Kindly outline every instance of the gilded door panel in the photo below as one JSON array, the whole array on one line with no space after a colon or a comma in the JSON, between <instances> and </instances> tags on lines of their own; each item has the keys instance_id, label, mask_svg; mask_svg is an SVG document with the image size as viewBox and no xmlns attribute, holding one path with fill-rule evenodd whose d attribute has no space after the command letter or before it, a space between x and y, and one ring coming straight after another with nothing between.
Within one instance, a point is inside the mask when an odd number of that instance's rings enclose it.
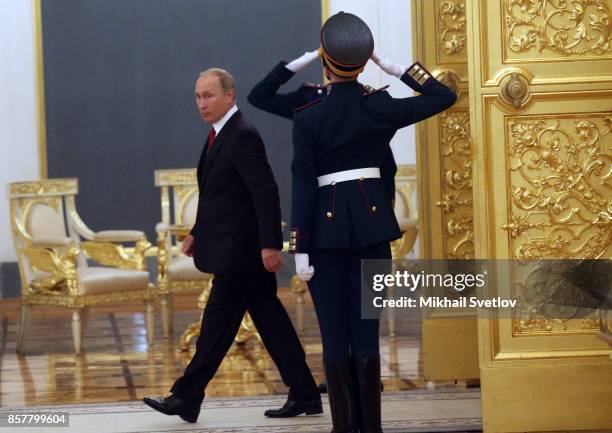
<instances>
[{"instance_id":1,"label":"gilded door panel","mask_svg":"<svg viewBox=\"0 0 612 433\"><path fill-rule=\"evenodd\" d=\"M472 139L470 135L469 98L467 68L467 29L465 0L413 0L413 7L415 55L435 76L459 94L458 102L451 109L417 125L417 157L421 182L420 195L421 258L474 258L472 179ZM474 309L440 309L426 308L423 312L423 363L425 377L431 380L474 379L478 377L477 330Z\"/></svg>"},{"instance_id":2,"label":"gilded door panel","mask_svg":"<svg viewBox=\"0 0 612 433\"><path fill-rule=\"evenodd\" d=\"M497 95L485 95L483 102L492 169L490 180L489 206L497 223L489 244L495 258L538 259L610 258L612 254L612 226L609 221L612 192L612 91L603 90L596 92L562 92L533 95L529 108L519 112L510 111ZM580 356L590 349L603 355L609 351L602 342L592 336L599 328L598 316L594 314L574 318L580 311L567 308L558 314L540 310L530 295L528 282L537 277L535 269L517 264L508 269L513 286L498 285L499 296L519 299L519 306L513 313L511 320L501 320L496 324L494 338L498 342L493 359L504 359L546 356L547 351L555 351L555 356Z\"/></svg>"},{"instance_id":3,"label":"gilded door panel","mask_svg":"<svg viewBox=\"0 0 612 433\"><path fill-rule=\"evenodd\" d=\"M509 66L529 64L536 84L567 82L605 82L607 75L604 62L612 60L612 31L610 24L612 7L609 0L579 0L575 1L561 0L471 0L479 2L481 17L479 28L480 32L474 35L482 49L482 56L478 57L481 74L481 85L496 87L499 83L500 72Z\"/></svg>"},{"instance_id":4,"label":"gilded door panel","mask_svg":"<svg viewBox=\"0 0 612 433\"><path fill-rule=\"evenodd\" d=\"M598 320L595 314L584 314L570 306L551 311L536 301L533 282L546 277L543 268L519 261L525 259L612 259L612 58L609 15L612 0L470 0L467 5L470 88L470 113L473 148L474 245L476 258L496 259L499 265L490 278L500 297L518 297L518 307L503 316L491 311L479 312L478 328L484 428L488 432L595 430L612 428L612 413L608 410L612 396L612 365L609 347L596 338ZM516 417L516 413L530 413L524 417Z\"/></svg>"}]
</instances>

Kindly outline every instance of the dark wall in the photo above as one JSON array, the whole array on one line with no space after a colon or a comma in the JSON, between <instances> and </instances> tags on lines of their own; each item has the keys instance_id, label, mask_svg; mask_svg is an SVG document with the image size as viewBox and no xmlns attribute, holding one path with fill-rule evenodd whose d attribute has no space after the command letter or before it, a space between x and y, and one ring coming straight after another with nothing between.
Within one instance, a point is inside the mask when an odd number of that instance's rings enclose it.
<instances>
[{"instance_id":1,"label":"dark wall","mask_svg":"<svg viewBox=\"0 0 612 433\"><path fill-rule=\"evenodd\" d=\"M289 60L318 46L321 13L320 2L309 0L42 0L48 163L49 177L79 177L81 190L76 204L84 220L93 230L130 228L145 230L152 241L154 225L161 219L159 193L153 182L153 170L160 168L195 167L210 126L202 123L196 109L193 94L195 81L200 71L212 67L225 68L235 76L238 88L238 107L261 131L280 190L284 219L289 220L291 141L291 122L259 111L246 103L246 96L253 85L280 60ZM293 90L302 81L320 82L321 76L320 65L316 62L287 85L285 90Z\"/></svg>"}]
</instances>

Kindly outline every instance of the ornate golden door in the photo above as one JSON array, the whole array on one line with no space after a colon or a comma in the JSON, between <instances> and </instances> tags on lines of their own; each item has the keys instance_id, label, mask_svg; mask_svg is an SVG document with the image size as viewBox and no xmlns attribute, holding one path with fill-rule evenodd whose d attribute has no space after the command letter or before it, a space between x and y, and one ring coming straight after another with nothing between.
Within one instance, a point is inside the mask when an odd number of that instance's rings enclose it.
<instances>
[{"instance_id":1,"label":"ornate golden door","mask_svg":"<svg viewBox=\"0 0 612 433\"><path fill-rule=\"evenodd\" d=\"M417 125L417 159L420 183L419 206L421 259L462 259L474 257L473 201L472 196L472 164L473 144L470 135L466 4L464 0L412 0L414 57L422 62L434 75L457 93L459 97L457 102L450 110ZM456 309L424 308L423 313L423 326L422 347L424 375L429 380L449 380L472 379L479 377L478 361L477 324L474 309Z\"/></svg>"},{"instance_id":2,"label":"ornate golden door","mask_svg":"<svg viewBox=\"0 0 612 433\"><path fill-rule=\"evenodd\" d=\"M474 233L476 257L496 259L612 258L612 0L468 0L467 8L469 88L474 182ZM609 357L610 349L596 338L597 321L593 315L554 317L534 307L524 295L510 318L499 318L492 312L484 313L478 324L480 370L485 432L506 432L592 430L612 431L612 362ZM495 279L501 296L512 297L510 286L523 283L511 275L509 280Z\"/></svg>"}]
</instances>

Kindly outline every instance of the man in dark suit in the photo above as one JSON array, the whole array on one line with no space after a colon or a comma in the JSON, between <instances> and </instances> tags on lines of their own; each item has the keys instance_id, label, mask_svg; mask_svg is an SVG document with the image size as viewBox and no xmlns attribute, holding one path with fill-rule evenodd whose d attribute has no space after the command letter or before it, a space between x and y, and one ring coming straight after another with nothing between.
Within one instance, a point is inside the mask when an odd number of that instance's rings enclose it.
<instances>
[{"instance_id":1,"label":"man in dark suit","mask_svg":"<svg viewBox=\"0 0 612 433\"><path fill-rule=\"evenodd\" d=\"M289 318L276 294L277 287L275 273L282 265L280 254L282 247L281 218L278 189L266 157L265 148L258 131L245 120L235 104L235 84L231 75L222 69L210 69L202 73L196 84L195 94L197 105L203 120L212 126L198 165L199 201L196 221L190 235L183 241L182 252L193 257L196 267L201 271L214 274L213 285L203 316L200 335L197 341L195 354L182 376L173 385L170 396L165 398L145 398L144 402L156 410L169 415L177 415L189 422L196 422L206 386L214 375L234 340L245 312L249 312L266 348L278 367L284 383L290 388L287 402L280 410L268 410L264 415L272 417L287 417L322 413L321 399L305 359L305 354Z\"/></svg>"}]
</instances>

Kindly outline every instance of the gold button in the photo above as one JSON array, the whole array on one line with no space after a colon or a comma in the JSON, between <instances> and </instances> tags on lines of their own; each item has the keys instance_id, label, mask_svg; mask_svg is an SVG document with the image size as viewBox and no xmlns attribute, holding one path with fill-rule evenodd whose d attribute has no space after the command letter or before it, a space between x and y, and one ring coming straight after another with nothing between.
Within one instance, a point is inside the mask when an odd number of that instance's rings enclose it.
<instances>
[{"instance_id":1,"label":"gold button","mask_svg":"<svg viewBox=\"0 0 612 433\"><path fill-rule=\"evenodd\" d=\"M331 183L332 186L336 185L336 182L334 181L332 182Z\"/></svg>"},{"instance_id":2,"label":"gold button","mask_svg":"<svg viewBox=\"0 0 612 433\"><path fill-rule=\"evenodd\" d=\"M377 207L376 206L372 206L372 212L376 212L377 211Z\"/></svg>"},{"instance_id":3,"label":"gold button","mask_svg":"<svg viewBox=\"0 0 612 433\"><path fill-rule=\"evenodd\" d=\"M360 179L360 181L364 181L364 177L360 177L359 181Z\"/></svg>"},{"instance_id":4,"label":"gold button","mask_svg":"<svg viewBox=\"0 0 612 433\"><path fill-rule=\"evenodd\" d=\"M326 214L327 218L331 218L333 217L333 213L331 212L327 212Z\"/></svg>"}]
</instances>

